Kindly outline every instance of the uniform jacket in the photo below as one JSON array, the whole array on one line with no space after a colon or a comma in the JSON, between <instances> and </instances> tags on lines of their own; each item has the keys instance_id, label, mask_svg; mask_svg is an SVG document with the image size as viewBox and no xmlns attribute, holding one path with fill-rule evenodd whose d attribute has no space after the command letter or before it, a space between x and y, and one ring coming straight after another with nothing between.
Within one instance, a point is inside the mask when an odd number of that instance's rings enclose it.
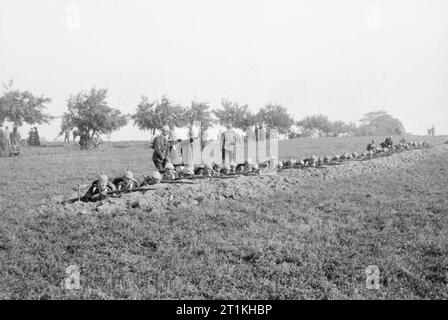
<instances>
[{"instance_id":1,"label":"uniform jacket","mask_svg":"<svg viewBox=\"0 0 448 320\"><path fill-rule=\"evenodd\" d=\"M227 151L233 151L237 140L237 134L232 130L227 130L229 131L225 131L222 135L221 141L222 149L226 150Z\"/></svg>"},{"instance_id":2,"label":"uniform jacket","mask_svg":"<svg viewBox=\"0 0 448 320\"><path fill-rule=\"evenodd\" d=\"M153 160L162 160L166 158L168 150L169 145L168 141L166 137L162 135L161 135L154 137L153 145L154 147Z\"/></svg>"}]
</instances>

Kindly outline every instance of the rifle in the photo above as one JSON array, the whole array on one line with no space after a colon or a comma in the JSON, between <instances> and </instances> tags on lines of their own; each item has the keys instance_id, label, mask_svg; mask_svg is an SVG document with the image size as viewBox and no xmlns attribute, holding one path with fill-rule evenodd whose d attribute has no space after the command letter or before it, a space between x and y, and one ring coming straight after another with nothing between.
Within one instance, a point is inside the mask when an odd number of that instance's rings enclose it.
<instances>
[{"instance_id":1,"label":"rifle","mask_svg":"<svg viewBox=\"0 0 448 320\"><path fill-rule=\"evenodd\" d=\"M128 190L127 189L123 190L115 190L107 192L107 195L113 195L127 193L152 191L157 190L152 188L140 187L141 188L136 188ZM78 190L78 197L76 198L71 199L67 200L61 202L61 204L69 204L74 203L78 201L88 202L91 200L99 197L99 194L96 194L91 198L87 200L83 197L80 197L79 191L79 187ZM98 202L101 199L97 199Z\"/></svg>"},{"instance_id":2,"label":"rifle","mask_svg":"<svg viewBox=\"0 0 448 320\"><path fill-rule=\"evenodd\" d=\"M159 183L175 184L178 184L187 183L187 181L178 181L182 179L177 178L174 180L163 180ZM193 182L188 182L188 184L190 184Z\"/></svg>"},{"instance_id":3,"label":"rifle","mask_svg":"<svg viewBox=\"0 0 448 320\"><path fill-rule=\"evenodd\" d=\"M221 176L214 175L210 176L206 175L201 176L197 175L194 175L190 177L181 177L175 178L175 181L184 180L193 180L212 179L224 179L233 178L236 176L232 175L227 175Z\"/></svg>"},{"instance_id":4,"label":"rifle","mask_svg":"<svg viewBox=\"0 0 448 320\"><path fill-rule=\"evenodd\" d=\"M210 175L212 176L202 175L204 176L195 175L188 177L181 177L175 178L175 181L182 180L192 180L211 179L228 179L235 178L239 176L254 176L259 175L260 170L253 172L249 172L233 173L225 175Z\"/></svg>"}]
</instances>

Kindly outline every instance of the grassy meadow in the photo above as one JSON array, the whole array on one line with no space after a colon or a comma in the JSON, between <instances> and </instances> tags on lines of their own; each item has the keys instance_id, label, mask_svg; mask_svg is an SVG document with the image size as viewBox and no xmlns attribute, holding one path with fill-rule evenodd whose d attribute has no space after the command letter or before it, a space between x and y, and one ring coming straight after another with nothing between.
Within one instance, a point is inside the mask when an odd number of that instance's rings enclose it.
<instances>
[{"instance_id":1,"label":"grassy meadow","mask_svg":"<svg viewBox=\"0 0 448 320\"><path fill-rule=\"evenodd\" d=\"M448 177L447 148L442 149L439 156L411 163L405 168L366 172L362 175L340 176L330 180L308 179L293 181L293 186L252 197L243 195L237 200L204 201L200 205L181 207L167 206L162 209L148 210L126 206L111 212L86 212L82 204L63 209L53 204L68 194L73 194L78 184L88 184L100 171L114 177L129 167L139 176L153 169L149 144L141 142L105 143L103 150L82 152L73 144L51 143L39 148L24 148L21 157L0 159L0 299L322 299L448 299ZM279 149L280 158L301 158L309 156L363 151L370 138L323 138L280 141ZM68 265L77 265L81 272L81 290L67 290L64 285ZM380 290L366 290L366 268L374 264L380 269ZM433 144L445 143L446 137L422 137L415 140L430 139Z\"/></svg>"}]
</instances>

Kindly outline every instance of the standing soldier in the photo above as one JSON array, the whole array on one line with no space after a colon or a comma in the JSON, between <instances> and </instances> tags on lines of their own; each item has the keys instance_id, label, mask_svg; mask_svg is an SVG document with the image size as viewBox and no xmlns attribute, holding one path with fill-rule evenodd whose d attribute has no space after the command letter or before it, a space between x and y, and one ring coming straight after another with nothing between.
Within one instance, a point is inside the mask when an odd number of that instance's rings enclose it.
<instances>
[{"instance_id":1,"label":"standing soldier","mask_svg":"<svg viewBox=\"0 0 448 320\"><path fill-rule=\"evenodd\" d=\"M5 151L8 156L11 154L11 141L10 137L11 133L8 126L6 126L4 132L3 131L5 143Z\"/></svg>"},{"instance_id":2,"label":"standing soldier","mask_svg":"<svg viewBox=\"0 0 448 320\"><path fill-rule=\"evenodd\" d=\"M5 144L5 139L3 131L1 124L0 125L0 157L4 151L5 147L4 148Z\"/></svg>"},{"instance_id":3,"label":"standing soldier","mask_svg":"<svg viewBox=\"0 0 448 320\"><path fill-rule=\"evenodd\" d=\"M78 130L74 130L72 133L73 137L73 141L74 143L76 142L76 138L79 136L79 132Z\"/></svg>"},{"instance_id":4,"label":"standing soldier","mask_svg":"<svg viewBox=\"0 0 448 320\"><path fill-rule=\"evenodd\" d=\"M12 148L12 152L14 155L18 155L20 152L21 141L21 137L18 131L18 129L16 125L14 125L12 133L11 132L10 137Z\"/></svg>"},{"instance_id":5,"label":"standing soldier","mask_svg":"<svg viewBox=\"0 0 448 320\"><path fill-rule=\"evenodd\" d=\"M236 138L236 134L231 125L227 125L227 131L225 131L222 135L221 146L222 144L222 163L229 163L234 162L236 161L235 154Z\"/></svg>"},{"instance_id":6,"label":"standing soldier","mask_svg":"<svg viewBox=\"0 0 448 320\"><path fill-rule=\"evenodd\" d=\"M35 146L40 146L40 139L37 127L34 127L34 132Z\"/></svg>"},{"instance_id":7,"label":"standing soldier","mask_svg":"<svg viewBox=\"0 0 448 320\"><path fill-rule=\"evenodd\" d=\"M34 144L34 131L35 130L31 129L30 130L28 133L28 145L33 146Z\"/></svg>"},{"instance_id":8,"label":"standing soldier","mask_svg":"<svg viewBox=\"0 0 448 320\"><path fill-rule=\"evenodd\" d=\"M174 166L175 167L182 165L182 157L180 144L179 144L181 141L173 130L172 130L168 139L169 143L167 154L167 161L171 162Z\"/></svg>"},{"instance_id":9,"label":"standing soldier","mask_svg":"<svg viewBox=\"0 0 448 320\"><path fill-rule=\"evenodd\" d=\"M79 143L80 147L81 150L86 149L88 149L89 145L89 133L87 132L82 132L80 135Z\"/></svg>"},{"instance_id":10,"label":"standing soldier","mask_svg":"<svg viewBox=\"0 0 448 320\"><path fill-rule=\"evenodd\" d=\"M64 143L69 143L70 137L70 132L68 129L66 132L65 130Z\"/></svg>"},{"instance_id":11,"label":"standing soldier","mask_svg":"<svg viewBox=\"0 0 448 320\"><path fill-rule=\"evenodd\" d=\"M154 150L152 158L153 161L155 166L159 172L163 172L167 159L168 147L169 147L168 136L170 129L167 125L162 126L162 130L161 134L155 137L153 142L153 146Z\"/></svg>"},{"instance_id":12,"label":"standing soldier","mask_svg":"<svg viewBox=\"0 0 448 320\"><path fill-rule=\"evenodd\" d=\"M188 139L184 140L180 142L182 158L182 162L185 167L187 174L191 174L192 171L194 175L194 154L195 154L201 151L196 149L194 146L194 141L198 139L199 139L199 133L196 127L195 126L191 126L188 133Z\"/></svg>"}]
</instances>

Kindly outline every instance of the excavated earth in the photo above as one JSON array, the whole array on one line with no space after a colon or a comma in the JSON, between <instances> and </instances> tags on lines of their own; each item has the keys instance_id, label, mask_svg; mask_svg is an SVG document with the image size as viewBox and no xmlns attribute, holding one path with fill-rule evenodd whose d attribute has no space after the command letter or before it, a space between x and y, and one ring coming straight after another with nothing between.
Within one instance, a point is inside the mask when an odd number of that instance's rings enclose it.
<instances>
[{"instance_id":1,"label":"excavated earth","mask_svg":"<svg viewBox=\"0 0 448 320\"><path fill-rule=\"evenodd\" d=\"M374 171L379 172L394 169L405 168L417 162L448 153L448 145L444 144L429 148L412 150L363 161L350 161L339 165L322 168L286 169L279 172L271 172L263 173L257 176L242 176L226 179L209 179L188 181L184 183L152 185L155 190L125 194L117 198L109 198L101 202L91 203L78 202L71 204L61 204L56 201L49 205L53 210L87 214L119 212L126 209L137 208L148 212L170 210L181 207L198 206L207 202L215 202L212 204L219 207L221 202L236 201L242 198L265 197L275 192L293 188L306 188L307 184L320 180L324 181L347 176L361 176L365 173ZM76 197L75 192L69 197Z\"/></svg>"}]
</instances>

